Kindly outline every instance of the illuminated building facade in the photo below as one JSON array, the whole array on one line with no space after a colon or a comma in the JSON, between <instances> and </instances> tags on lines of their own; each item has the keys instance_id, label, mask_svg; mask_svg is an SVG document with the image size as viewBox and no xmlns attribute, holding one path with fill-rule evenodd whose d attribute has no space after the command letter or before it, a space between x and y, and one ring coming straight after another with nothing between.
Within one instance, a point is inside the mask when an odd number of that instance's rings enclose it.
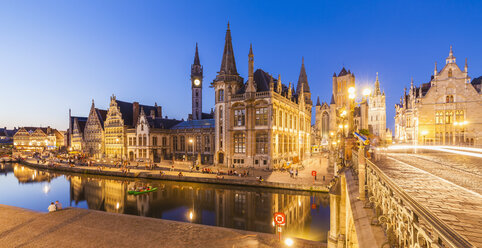
<instances>
[{"instance_id":1,"label":"illuminated building facade","mask_svg":"<svg viewBox=\"0 0 482 248\"><path fill-rule=\"evenodd\" d=\"M473 80L468 76L468 66L466 60L463 72L458 66L451 46L449 55L446 59L446 64L439 72L436 64L430 82L422 84L418 87L414 86L412 81L408 94L406 90L401 98L400 103L395 105L396 114L395 119L395 138L397 142L413 144L438 145L459 145L478 146L482 145L482 115L480 111L482 104L481 86L482 76Z\"/></svg>"},{"instance_id":2,"label":"illuminated building facade","mask_svg":"<svg viewBox=\"0 0 482 248\"><path fill-rule=\"evenodd\" d=\"M228 25L225 40L225 45L220 70L211 85L215 91L215 149L214 164L229 167L244 167L271 168L284 165L288 162L302 160L310 151L311 114L312 102L304 64L302 62L298 84L295 91L292 85L282 85L280 77L276 80L269 74L260 69L254 71L254 54L250 47L248 58L248 79L245 83L243 78L237 72L231 37L231 32Z\"/></svg>"},{"instance_id":3,"label":"illuminated building facade","mask_svg":"<svg viewBox=\"0 0 482 248\"><path fill-rule=\"evenodd\" d=\"M15 134L13 138L14 140L14 147L18 150L41 151L48 150L57 149L64 146L64 137L63 133L55 129L48 127L44 128L38 127L21 127Z\"/></svg>"},{"instance_id":4,"label":"illuminated building facade","mask_svg":"<svg viewBox=\"0 0 482 248\"><path fill-rule=\"evenodd\" d=\"M84 140L83 153L93 158L102 158L104 151L104 123L106 119L108 111L96 108L93 99L91 107L85 126L84 133Z\"/></svg>"}]
</instances>

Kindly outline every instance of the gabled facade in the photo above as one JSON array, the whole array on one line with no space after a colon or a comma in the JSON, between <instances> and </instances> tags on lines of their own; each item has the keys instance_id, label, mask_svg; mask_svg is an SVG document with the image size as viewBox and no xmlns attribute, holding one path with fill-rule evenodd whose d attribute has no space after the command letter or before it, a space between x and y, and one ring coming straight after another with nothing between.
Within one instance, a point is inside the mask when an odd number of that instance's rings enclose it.
<instances>
[{"instance_id":1,"label":"gabled facade","mask_svg":"<svg viewBox=\"0 0 482 248\"><path fill-rule=\"evenodd\" d=\"M44 128L36 127L22 127L17 131L13 137L14 141L14 146L17 150L40 151L57 149L64 146L64 137L62 133L55 129L48 127Z\"/></svg>"},{"instance_id":2,"label":"gabled facade","mask_svg":"<svg viewBox=\"0 0 482 248\"><path fill-rule=\"evenodd\" d=\"M479 146L482 145L482 115L480 110L482 106L482 96L477 89L480 88L480 83L471 80L468 74L468 70L467 59L463 71L458 66L451 47L449 55L446 59L446 63L442 70L438 71L436 63L433 75L429 83L416 87L412 84L407 95L406 89L401 99L400 103L395 106L396 111L395 122L396 127L395 132L395 137L396 141L402 143L421 144L432 145L430 144L449 145Z\"/></svg>"},{"instance_id":3,"label":"gabled facade","mask_svg":"<svg viewBox=\"0 0 482 248\"><path fill-rule=\"evenodd\" d=\"M221 166L232 167L247 167L272 168L284 165L288 162L301 160L310 152L311 112L311 102L309 89L303 60L296 92L292 85L282 85L280 77L276 80L269 74L260 69L254 71L254 55L251 46L248 55L248 80L244 83L243 79L237 72L229 26L226 32L225 44L220 71L211 85L215 91L215 145L216 153L214 157L214 163Z\"/></svg>"},{"instance_id":4,"label":"gabled facade","mask_svg":"<svg viewBox=\"0 0 482 248\"><path fill-rule=\"evenodd\" d=\"M85 125L84 134L84 140L83 153L91 157L99 159L103 157L104 151L104 123L106 119L108 111L96 108L93 99L92 103L88 118Z\"/></svg>"},{"instance_id":5,"label":"gabled facade","mask_svg":"<svg viewBox=\"0 0 482 248\"><path fill-rule=\"evenodd\" d=\"M72 151L76 151L80 152L83 150L84 146L84 133L85 125L87 121L87 117L71 117L72 125L72 132L71 147L70 147Z\"/></svg>"}]
</instances>

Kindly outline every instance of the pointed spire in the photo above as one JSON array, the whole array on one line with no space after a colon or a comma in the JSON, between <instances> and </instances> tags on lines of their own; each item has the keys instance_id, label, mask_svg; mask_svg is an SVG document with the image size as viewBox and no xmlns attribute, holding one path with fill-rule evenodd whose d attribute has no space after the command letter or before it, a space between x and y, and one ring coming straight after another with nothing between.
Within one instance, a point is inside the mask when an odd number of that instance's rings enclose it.
<instances>
[{"instance_id":1,"label":"pointed spire","mask_svg":"<svg viewBox=\"0 0 482 248\"><path fill-rule=\"evenodd\" d=\"M196 41L196 47L195 52L194 63L192 64L196 65L200 65L200 61L198 51L198 44Z\"/></svg>"},{"instance_id":2,"label":"pointed spire","mask_svg":"<svg viewBox=\"0 0 482 248\"><path fill-rule=\"evenodd\" d=\"M321 106L320 101L320 99L318 95L317 100L316 106Z\"/></svg>"},{"instance_id":3,"label":"pointed spire","mask_svg":"<svg viewBox=\"0 0 482 248\"><path fill-rule=\"evenodd\" d=\"M277 91L280 95L282 92L282 86L281 77L279 73L277 83Z\"/></svg>"},{"instance_id":4,"label":"pointed spire","mask_svg":"<svg viewBox=\"0 0 482 248\"><path fill-rule=\"evenodd\" d=\"M332 93L330 104L335 104L334 96Z\"/></svg>"},{"instance_id":5,"label":"pointed spire","mask_svg":"<svg viewBox=\"0 0 482 248\"><path fill-rule=\"evenodd\" d=\"M437 62L435 62L434 75L435 77L438 73L437 64Z\"/></svg>"},{"instance_id":6,"label":"pointed spire","mask_svg":"<svg viewBox=\"0 0 482 248\"><path fill-rule=\"evenodd\" d=\"M248 58L249 56L249 64L248 73L249 75L247 85L246 92L256 92L256 88L254 84L255 84L254 79L254 57L252 49L252 44L250 44L250 48Z\"/></svg>"},{"instance_id":7,"label":"pointed spire","mask_svg":"<svg viewBox=\"0 0 482 248\"><path fill-rule=\"evenodd\" d=\"M288 96L286 96L290 99L291 99L293 91L292 93L292 84L293 83L289 82L288 91Z\"/></svg>"},{"instance_id":8,"label":"pointed spire","mask_svg":"<svg viewBox=\"0 0 482 248\"><path fill-rule=\"evenodd\" d=\"M411 77L411 88L413 88L413 77Z\"/></svg>"},{"instance_id":9,"label":"pointed spire","mask_svg":"<svg viewBox=\"0 0 482 248\"><path fill-rule=\"evenodd\" d=\"M300 95L300 91L302 87L304 91L305 92L310 93L309 85L308 84L306 72L304 64L304 57L302 57L302 63L299 76L296 93Z\"/></svg>"},{"instance_id":10,"label":"pointed spire","mask_svg":"<svg viewBox=\"0 0 482 248\"><path fill-rule=\"evenodd\" d=\"M456 62L456 58L453 55L452 44L450 47L449 55L446 60L446 64L450 63L454 63Z\"/></svg>"},{"instance_id":11,"label":"pointed spire","mask_svg":"<svg viewBox=\"0 0 482 248\"><path fill-rule=\"evenodd\" d=\"M374 95L379 95L381 94L380 89L380 85L378 77L378 72L376 72L376 76L375 89Z\"/></svg>"},{"instance_id":12,"label":"pointed spire","mask_svg":"<svg viewBox=\"0 0 482 248\"><path fill-rule=\"evenodd\" d=\"M270 91L273 91L274 89L274 82L273 77L274 76L270 75L270 79L269 86Z\"/></svg>"},{"instance_id":13,"label":"pointed spire","mask_svg":"<svg viewBox=\"0 0 482 248\"><path fill-rule=\"evenodd\" d=\"M238 75L237 71L236 66L233 48L232 43L231 33L229 25L229 21L228 24L225 39L225 43L223 55L222 62L219 74L236 75Z\"/></svg>"},{"instance_id":14,"label":"pointed spire","mask_svg":"<svg viewBox=\"0 0 482 248\"><path fill-rule=\"evenodd\" d=\"M464 71L466 74L468 71L468 65L467 58L465 58L465 62Z\"/></svg>"}]
</instances>

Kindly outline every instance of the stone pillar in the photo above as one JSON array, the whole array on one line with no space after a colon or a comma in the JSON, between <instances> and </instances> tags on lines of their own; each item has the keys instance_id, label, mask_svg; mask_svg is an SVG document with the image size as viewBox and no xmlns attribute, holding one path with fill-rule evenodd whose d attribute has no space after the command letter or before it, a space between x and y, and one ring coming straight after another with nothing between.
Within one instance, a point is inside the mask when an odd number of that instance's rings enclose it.
<instances>
[{"instance_id":1,"label":"stone pillar","mask_svg":"<svg viewBox=\"0 0 482 248\"><path fill-rule=\"evenodd\" d=\"M364 149L362 145L361 145L358 150L358 173L359 181L358 179L359 185L359 199L363 201L365 200L365 180L366 168L365 170L366 164L366 160L364 154Z\"/></svg>"}]
</instances>

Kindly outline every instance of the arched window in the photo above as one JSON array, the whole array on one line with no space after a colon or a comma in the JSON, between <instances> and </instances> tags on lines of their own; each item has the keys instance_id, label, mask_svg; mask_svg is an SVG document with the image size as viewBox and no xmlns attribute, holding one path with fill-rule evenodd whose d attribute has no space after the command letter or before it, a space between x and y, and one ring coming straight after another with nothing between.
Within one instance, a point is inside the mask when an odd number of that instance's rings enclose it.
<instances>
[{"instance_id":1,"label":"arched window","mask_svg":"<svg viewBox=\"0 0 482 248\"><path fill-rule=\"evenodd\" d=\"M222 89L221 88L218 92L218 101L220 102L224 101L224 90Z\"/></svg>"},{"instance_id":2,"label":"arched window","mask_svg":"<svg viewBox=\"0 0 482 248\"><path fill-rule=\"evenodd\" d=\"M449 69L448 72L448 77L452 77L453 76L452 69Z\"/></svg>"}]
</instances>

